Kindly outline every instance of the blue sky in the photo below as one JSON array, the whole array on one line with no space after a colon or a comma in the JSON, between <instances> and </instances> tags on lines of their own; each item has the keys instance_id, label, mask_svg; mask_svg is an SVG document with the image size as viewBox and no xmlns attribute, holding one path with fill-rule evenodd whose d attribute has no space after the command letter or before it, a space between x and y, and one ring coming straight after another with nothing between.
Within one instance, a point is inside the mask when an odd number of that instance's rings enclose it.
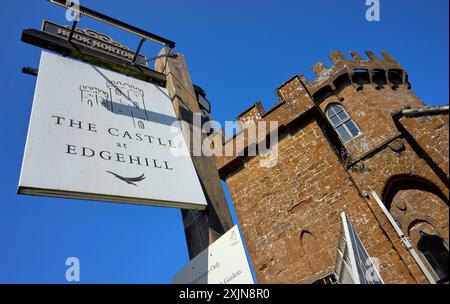
<instances>
[{"instance_id":1,"label":"blue sky","mask_svg":"<svg viewBox=\"0 0 450 304\"><path fill-rule=\"evenodd\" d=\"M303 74L311 81L314 77L310 66L321 60L330 65L327 56L330 51L339 50L343 52L371 50L377 53L386 49L407 70L413 91L429 105L448 104L448 35L448 0L413 1L403 0L381 0L381 21L368 23L365 19L365 0L221 1L188 1L184 0L160 1L80 1L84 5L178 42L176 50L185 54L193 82L204 88L212 105L212 116L220 122L234 119L237 114L259 99L268 110L275 102L274 88L295 74ZM42 18L65 24L64 10L43 0L23 1L4 1L0 13L0 29L2 41L0 49L2 94L0 116L2 172L0 176L0 283L65 283L65 259L70 256L79 257L81 264L81 283L170 283L172 277L188 260L180 212L176 209L21 196L16 193L36 78L20 73L22 66L38 67L40 50L20 41L21 31L26 28L40 28ZM105 32L133 48L138 40L83 18L79 27L91 27ZM154 46L146 51L157 52Z\"/></svg>"}]
</instances>

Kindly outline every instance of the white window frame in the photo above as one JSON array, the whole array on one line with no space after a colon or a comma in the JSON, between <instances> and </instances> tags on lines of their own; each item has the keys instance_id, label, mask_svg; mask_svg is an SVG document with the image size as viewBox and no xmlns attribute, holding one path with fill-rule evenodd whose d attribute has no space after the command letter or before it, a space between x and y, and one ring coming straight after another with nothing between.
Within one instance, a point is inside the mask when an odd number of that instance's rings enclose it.
<instances>
[{"instance_id":1,"label":"white window frame","mask_svg":"<svg viewBox=\"0 0 450 304\"><path fill-rule=\"evenodd\" d=\"M362 134L361 130L355 122L346 111L343 106L342 106L338 104L330 104L329 106L328 104L326 111L326 115L328 119L339 136L344 143L348 143L348 142ZM352 122L356 128L358 132L357 134L353 136L351 131L349 129L345 123L349 121L350 121ZM337 128L342 126L350 137L348 140L345 140ZM334 117L332 116L338 117L339 121L336 125L332 122L331 117ZM338 114L342 112L348 117L346 118L341 120L338 115ZM341 110L338 112L336 112L333 107L333 106L337 107ZM331 110L333 111L333 115L329 115L329 114Z\"/></svg>"}]
</instances>

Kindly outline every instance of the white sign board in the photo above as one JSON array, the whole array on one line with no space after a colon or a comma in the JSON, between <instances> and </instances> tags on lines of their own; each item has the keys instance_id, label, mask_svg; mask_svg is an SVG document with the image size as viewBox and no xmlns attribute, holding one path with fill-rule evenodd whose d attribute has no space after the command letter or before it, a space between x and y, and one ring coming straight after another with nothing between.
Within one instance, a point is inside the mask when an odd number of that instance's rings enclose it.
<instances>
[{"instance_id":1,"label":"white sign board","mask_svg":"<svg viewBox=\"0 0 450 304\"><path fill-rule=\"evenodd\" d=\"M41 58L18 192L25 194L119 202L184 208L189 209L205 209L206 202L201 186L186 145L169 96L166 89L146 82L88 64L61 57L44 51Z\"/></svg>"},{"instance_id":2,"label":"white sign board","mask_svg":"<svg viewBox=\"0 0 450 304\"><path fill-rule=\"evenodd\" d=\"M378 266L374 263L374 259L370 257L361 240L347 215L343 212L341 215L341 220L340 224L341 230L338 242L335 270L337 281L341 284L382 284L384 283L378 271Z\"/></svg>"},{"instance_id":3,"label":"white sign board","mask_svg":"<svg viewBox=\"0 0 450 304\"><path fill-rule=\"evenodd\" d=\"M199 254L186 265L181 271L177 273L173 279L173 284L252 284L254 283L249 265L246 256L242 240L237 225L236 225Z\"/></svg>"}]
</instances>

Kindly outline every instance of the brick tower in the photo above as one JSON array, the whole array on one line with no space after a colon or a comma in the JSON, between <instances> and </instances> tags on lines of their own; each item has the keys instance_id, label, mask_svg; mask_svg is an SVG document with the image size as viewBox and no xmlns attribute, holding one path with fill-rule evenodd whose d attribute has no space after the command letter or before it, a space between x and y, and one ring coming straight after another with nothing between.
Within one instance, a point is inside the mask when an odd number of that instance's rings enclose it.
<instances>
[{"instance_id":1,"label":"brick tower","mask_svg":"<svg viewBox=\"0 0 450 304\"><path fill-rule=\"evenodd\" d=\"M351 61L339 52L332 52L329 56L334 65L328 69L321 61L312 68L318 77L309 83L302 75L291 78L276 89L280 102L266 112L259 102L237 117L242 131L223 144L223 150L232 149L237 142L244 142L244 151L249 149L248 130L259 121L278 121L277 161L272 166L262 166L261 161L265 155L247 156L217 156L215 160L220 176L227 183L258 280L262 283L313 283L333 273L339 232L339 216L342 211L347 213L369 254L380 260L380 274L386 283L427 283L424 273L400 240L398 235L370 193L376 192L438 283L448 281L449 203L449 139L448 106L428 107L413 93L405 70L387 52L382 52L383 59L367 51L368 61L353 51Z\"/></svg>"}]
</instances>

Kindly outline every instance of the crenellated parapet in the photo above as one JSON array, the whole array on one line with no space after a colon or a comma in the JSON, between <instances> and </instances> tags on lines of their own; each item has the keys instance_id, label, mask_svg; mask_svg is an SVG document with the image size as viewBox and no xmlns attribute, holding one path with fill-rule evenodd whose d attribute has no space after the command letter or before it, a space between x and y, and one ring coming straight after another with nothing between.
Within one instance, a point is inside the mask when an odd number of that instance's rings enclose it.
<instances>
[{"instance_id":1,"label":"crenellated parapet","mask_svg":"<svg viewBox=\"0 0 450 304\"><path fill-rule=\"evenodd\" d=\"M367 59L363 59L361 55L351 50L350 54L352 59L348 59L339 51L334 51L329 54L329 58L333 64L329 69L323 62L316 63L312 68L317 77L313 80L309 82L303 75L298 76L304 84L315 101L319 102L331 94L336 93L348 85L352 85L358 90L362 90L364 84L373 84L378 90L387 86L393 89L397 88L401 85L405 85L410 88L406 71L403 68L389 53L382 51L380 57L370 51L366 51ZM282 88L286 83L277 88Z\"/></svg>"},{"instance_id":2,"label":"crenellated parapet","mask_svg":"<svg viewBox=\"0 0 450 304\"><path fill-rule=\"evenodd\" d=\"M132 90L138 94L143 96L144 94L143 90L140 88L125 82L111 80L107 82L107 85L110 90L111 89L127 90Z\"/></svg>"},{"instance_id":3,"label":"crenellated parapet","mask_svg":"<svg viewBox=\"0 0 450 304\"><path fill-rule=\"evenodd\" d=\"M348 87L353 87L356 92L364 90L365 87L370 86L377 90L385 89L396 90L401 87L407 90L410 89L407 74L403 67L386 52L382 51L380 57L370 51L366 51L367 59L363 59L357 52L350 52L351 60L338 51L328 54L333 66L328 67L322 62L315 63L312 68L317 77L310 82L302 75L297 75L286 81L274 90L280 102L272 108L266 111L259 100L236 118L241 129L234 137L223 142L223 151L235 150L243 146L245 150L270 134L257 134L259 131L257 126L259 122L269 123L273 120L277 122L279 131L288 130L298 122L300 117L308 117L305 114L314 112L320 116L320 112L314 111L321 107L322 101L333 102L339 102L344 99L341 95L342 90ZM225 153L215 159L222 178L245 162L245 157L233 155L228 157Z\"/></svg>"},{"instance_id":4,"label":"crenellated parapet","mask_svg":"<svg viewBox=\"0 0 450 304\"><path fill-rule=\"evenodd\" d=\"M89 92L93 94L101 96L105 99L109 98L108 97L108 93L103 90L96 87L85 85L80 85L80 91L84 91Z\"/></svg>"},{"instance_id":5,"label":"crenellated parapet","mask_svg":"<svg viewBox=\"0 0 450 304\"><path fill-rule=\"evenodd\" d=\"M82 103L92 107L95 106L107 106L108 97L108 93L103 90L96 87L85 85L80 85L79 90L80 88L81 96L81 101Z\"/></svg>"}]
</instances>

